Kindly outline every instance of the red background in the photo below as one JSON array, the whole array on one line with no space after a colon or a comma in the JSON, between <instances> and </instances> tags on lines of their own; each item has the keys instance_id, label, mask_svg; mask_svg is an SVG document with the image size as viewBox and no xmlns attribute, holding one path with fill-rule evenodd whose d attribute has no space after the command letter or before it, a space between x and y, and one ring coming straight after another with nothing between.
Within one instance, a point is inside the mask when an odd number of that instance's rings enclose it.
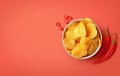
<instances>
[{"instance_id":1,"label":"red background","mask_svg":"<svg viewBox=\"0 0 120 76\"><path fill-rule=\"evenodd\" d=\"M118 0L22 0L1 0L0 3L0 76L59 76L97 76L120 76L120 60L119 62L120 54L120 48L118 47L117 47L116 51L112 57L108 60L100 64L96 65L91 64L87 61L81 60L77 60L69 56L65 51L62 46L61 38L62 36L62 32L57 29L59 28L55 26L55 22L60 21L61 22L63 26L65 26L63 23L63 17L65 14L70 15L74 17L74 19L85 17L89 17L93 19L100 27L100 28L104 30L108 25L111 33L111 34L115 32L119 35L120 33L119 27L120 17L120 1ZM118 45L119 47L119 39L118 41Z\"/></svg>"}]
</instances>

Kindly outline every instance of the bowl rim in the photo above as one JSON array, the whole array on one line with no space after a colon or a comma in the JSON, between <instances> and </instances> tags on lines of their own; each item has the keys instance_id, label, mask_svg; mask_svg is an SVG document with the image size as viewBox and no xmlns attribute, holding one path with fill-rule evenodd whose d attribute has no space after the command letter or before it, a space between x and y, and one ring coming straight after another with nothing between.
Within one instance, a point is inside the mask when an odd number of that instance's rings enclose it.
<instances>
[{"instance_id":1,"label":"bowl rim","mask_svg":"<svg viewBox=\"0 0 120 76\"><path fill-rule=\"evenodd\" d=\"M96 54L98 54L96 53L100 50L102 43L102 33L100 27L95 23L94 23L100 35L101 44L99 46L93 54L80 58L78 59L87 59L92 57ZM64 45L64 40L63 42L64 38L64 35L66 30L73 22L77 21L81 21L82 19L80 19L82 18L73 20L68 24L67 24L63 31L62 36L62 43L63 47L68 54L74 58L73 55L68 52Z\"/></svg>"}]
</instances>

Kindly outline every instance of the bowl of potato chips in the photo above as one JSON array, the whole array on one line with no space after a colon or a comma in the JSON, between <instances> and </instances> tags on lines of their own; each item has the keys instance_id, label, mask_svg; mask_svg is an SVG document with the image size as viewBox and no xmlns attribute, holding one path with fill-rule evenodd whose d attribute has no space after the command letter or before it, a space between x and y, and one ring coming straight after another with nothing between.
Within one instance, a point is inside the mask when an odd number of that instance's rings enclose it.
<instances>
[{"instance_id":1,"label":"bowl of potato chips","mask_svg":"<svg viewBox=\"0 0 120 76\"><path fill-rule=\"evenodd\" d=\"M98 25L95 24L92 19L88 18L81 18L83 19L78 19L74 20L68 24L65 28L63 32L62 39L63 46L67 53L73 57L77 59L87 59L93 57L99 50L101 46L102 40L102 34L100 28L99 29Z\"/></svg>"}]
</instances>

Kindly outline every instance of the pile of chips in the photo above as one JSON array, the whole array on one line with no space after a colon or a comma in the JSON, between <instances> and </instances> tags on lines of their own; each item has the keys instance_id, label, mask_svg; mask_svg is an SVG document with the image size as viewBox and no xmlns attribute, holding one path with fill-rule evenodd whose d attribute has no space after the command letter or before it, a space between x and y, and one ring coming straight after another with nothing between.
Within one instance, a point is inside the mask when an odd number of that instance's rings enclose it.
<instances>
[{"instance_id":1,"label":"pile of chips","mask_svg":"<svg viewBox=\"0 0 120 76\"><path fill-rule=\"evenodd\" d=\"M94 23L90 18L83 18L83 19L79 21L75 21L70 24L67 28L64 33L64 38L63 43L66 49L72 56L76 58L80 58L93 54L101 43L99 32Z\"/></svg>"}]
</instances>

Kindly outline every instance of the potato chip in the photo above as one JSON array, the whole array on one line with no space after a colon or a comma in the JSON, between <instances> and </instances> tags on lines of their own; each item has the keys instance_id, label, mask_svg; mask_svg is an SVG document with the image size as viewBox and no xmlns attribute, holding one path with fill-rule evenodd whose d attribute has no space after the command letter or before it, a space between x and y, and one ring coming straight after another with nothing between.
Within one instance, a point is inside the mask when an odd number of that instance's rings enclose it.
<instances>
[{"instance_id":1,"label":"potato chip","mask_svg":"<svg viewBox=\"0 0 120 76\"><path fill-rule=\"evenodd\" d=\"M85 50L86 51L81 51L83 52L73 54L73 58L74 57L77 59L81 58L87 55L87 51Z\"/></svg>"},{"instance_id":2,"label":"potato chip","mask_svg":"<svg viewBox=\"0 0 120 76\"><path fill-rule=\"evenodd\" d=\"M80 22L78 21L77 21L73 23L68 27L68 29L66 33L66 37L68 37L72 38L77 41L79 41L80 38L75 36L74 34L74 30L78 24Z\"/></svg>"},{"instance_id":3,"label":"potato chip","mask_svg":"<svg viewBox=\"0 0 120 76\"><path fill-rule=\"evenodd\" d=\"M88 51L88 54L91 54L95 52L99 45L98 43L95 43L91 44L91 45Z\"/></svg>"},{"instance_id":4,"label":"potato chip","mask_svg":"<svg viewBox=\"0 0 120 76\"><path fill-rule=\"evenodd\" d=\"M79 37L74 40L78 43L79 43L81 38Z\"/></svg>"},{"instance_id":5,"label":"potato chip","mask_svg":"<svg viewBox=\"0 0 120 76\"><path fill-rule=\"evenodd\" d=\"M92 42L88 51L88 54L91 54L95 52L99 45L99 41L100 39L98 34L93 40L92 38Z\"/></svg>"},{"instance_id":6,"label":"potato chip","mask_svg":"<svg viewBox=\"0 0 120 76\"><path fill-rule=\"evenodd\" d=\"M76 28L74 30L74 35L77 37L85 37L86 36L86 32L85 25L84 26L83 22L80 22Z\"/></svg>"},{"instance_id":7,"label":"potato chip","mask_svg":"<svg viewBox=\"0 0 120 76\"><path fill-rule=\"evenodd\" d=\"M71 52L74 57L76 58L80 58L86 55L88 53L84 52L88 49L89 49L89 47L91 43L92 40L88 38L81 38L80 43L75 46Z\"/></svg>"},{"instance_id":8,"label":"potato chip","mask_svg":"<svg viewBox=\"0 0 120 76\"><path fill-rule=\"evenodd\" d=\"M83 18L82 20L85 25L88 23L93 23L93 21L89 18Z\"/></svg>"},{"instance_id":9,"label":"potato chip","mask_svg":"<svg viewBox=\"0 0 120 76\"><path fill-rule=\"evenodd\" d=\"M67 38L67 36L64 40L64 46L68 49L73 49L75 46L75 40L71 38Z\"/></svg>"},{"instance_id":10,"label":"potato chip","mask_svg":"<svg viewBox=\"0 0 120 76\"><path fill-rule=\"evenodd\" d=\"M99 45L101 45L101 39L99 37L98 43L99 41Z\"/></svg>"},{"instance_id":11,"label":"potato chip","mask_svg":"<svg viewBox=\"0 0 120 76\"><path fill-rule=\"evenodd\" d=\"M66 33L66 37L69 38L71 38L75 40L78 38L75 36L73 30L74 32L74 29L70 29L72 30L68 30Z\"/></svg>"},{"instance_id":12,"label":"potato chip","mask_svg":"<svg viewBox=\"0 0 120 76\"><path fill-rule=\"evenodd\" d=\"M76 29L76 27L79 23L79 21L74 21L76 22L71 23L68 28L68 30L73 30L75 27Z\"/></svg>"},{"instance_id":13,"label":"potato chip","mask_svg":"<svg viewBox=\"0 0 120 76\"><path fill-rule=\"evenodd\" d=\"M79 49L81 50L76 50L76 52L71 51L73 56L74 57L78 59L78 58L82 58L82 57L87 55L87 50L83 50Z\"/></svg>"},{"instance_id":14,"label":"potato chip","mask_svg":"<svg viewBox=\"0 0 120 76\"><path fill-rule=\"evenodd\" d=\"M87 33L86 37L91 38L95 38L97 35L97 31L96 26L92 23L87 23L86 27L86 31Z\"/></svg>"},{"instance_id":15,"label":"potato chip","mask_svg":"<svg viewBox=\"0 0 120 76\"><path fill-rule=\"evenodd\" d=\"M96 37L92 39L92 43L97 43L99 40L99 35L96 36Z\"/></svg>"},{"instance_id":16,"label":"potato chip","mask_svg":"<svg viewBox=\"0 0 120 76\"><path fill-rule=\"evenodd\" d=\"M73 55L78 54L80 54L84 49L85 48L81 48L81 44L79 42L73 49L71 52Z\"/></svg>"},{"instance_id":17,"label":"potato chip","mask_svg":"<svg viewBox=\"0 0 120 76\"><path fill-rule=\"evenodd\" d=\"M73 49L65 49L70 53L72 50Z\"/></svg>"},{"instance_id":18,"label":"potato chip","mask_svg":"<svg viewBox=\"0 0 120 76\"><path fill-rule=\"evenodd\" d=\"M87 38L85 37L86 38L81 38L80 43L81 44L83 44L80 46L87 50L92 42L92 39ZM85 46L85 47L84 48L84 46Z\"/></svg>"},{"instance_id":19,"label":"potato chip","mask_svg":"<svg viewBox=\"0 0 120 76\"><path fill-rule=\"evenodd\" d=\"M86 37L82 37L80 41L80 44L84 44L83 43L87 44L91 42L91 39Z\"/></svg>"}]
</instances>

